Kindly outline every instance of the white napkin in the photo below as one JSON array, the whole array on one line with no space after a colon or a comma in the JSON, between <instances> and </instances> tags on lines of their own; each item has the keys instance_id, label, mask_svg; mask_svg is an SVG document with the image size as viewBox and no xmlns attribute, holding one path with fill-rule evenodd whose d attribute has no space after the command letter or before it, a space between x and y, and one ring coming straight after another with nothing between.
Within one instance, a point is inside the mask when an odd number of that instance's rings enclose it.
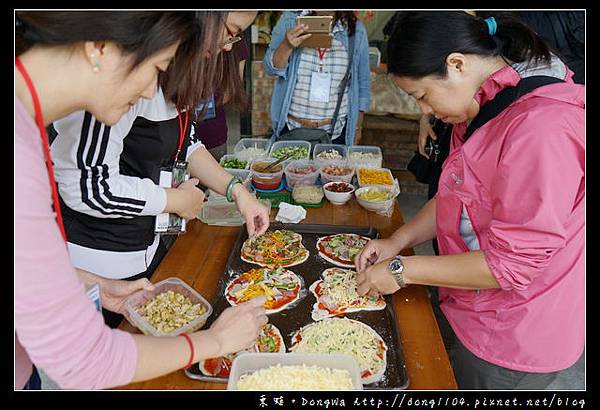
<instances>
[{"instance_id":1,"label":"white napkin","mask_svg":"<svg viewBox=\"0 0 600 410\"><path fill-rule=\"evenodd\" d=\"M306 211L303 207L289 204L290 203L282 202L279 205L279 210L276 216L275 220L280 222L287 223L297 223L306 218Z\"/></svg>"}]
</instances>

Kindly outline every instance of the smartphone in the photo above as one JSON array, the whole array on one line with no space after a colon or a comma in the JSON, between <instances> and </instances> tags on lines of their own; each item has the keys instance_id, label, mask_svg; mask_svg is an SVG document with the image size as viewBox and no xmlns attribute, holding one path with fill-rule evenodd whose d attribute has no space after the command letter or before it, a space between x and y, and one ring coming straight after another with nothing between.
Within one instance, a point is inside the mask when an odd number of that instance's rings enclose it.
<instances>
[{"instance_id":1,"label":"smartphone","mask_svg":"<svg viewBox=\"0 0 600 410\"><path fill-rule=\"evenodd\" d=\"M312 34L311 37L303 41L300 46L306 48L330 48L332 36L331 32L333 16L299 16L296 18L297 24L304 24L308 26L308 29L306 33Z\"/></svg>"},{"instance_id":2,"label":"smartphone","mask_svg":"<svg viewBox=\"0 0 600 410\"><path fill-rule=\"evenodd\" d=\"M297 24L303 24L308 26L307 33L329 33L331 32L333 16L298 16L296 19Z\"/></svg>"}]
</instances>

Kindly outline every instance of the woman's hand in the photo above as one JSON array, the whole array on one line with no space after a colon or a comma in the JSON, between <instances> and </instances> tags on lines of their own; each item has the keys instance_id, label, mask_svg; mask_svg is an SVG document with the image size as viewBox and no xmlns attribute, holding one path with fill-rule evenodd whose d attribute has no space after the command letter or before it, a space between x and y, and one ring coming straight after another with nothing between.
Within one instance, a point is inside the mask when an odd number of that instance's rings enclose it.
<instances>
[{"instance_id":1,"label":"woman's hand","mask_svg":"<svg viewBox=\"0 0 600 410\"><path fill-rule=\"evenodd\" d=\"M233 196L240 212L244 217L249 237L257 236L265 233L269 226L269 216L270 210L245 189L242 184L236 184L233 189Z\"/></svg>"},{"instance_id":2,"label":"woman's hand","mask_svg":"<svg viewBox=\"0 0 600 410\"><path fill-rule=\"evenodd\" d=\"M311 37L313 34L303 34L308 30L308 26L304 24L300 24L288 30L287 31L285 37L285 41L287 45L291 48L296 48L300 46L303 41Z\"/></svg>"},{"instance_id":3,"label":"woman's hand","mask_svg":"<svg viewBox=\"0 0 600 410\"><path fill-rule=\"evenodd\" d=\"M204 192L196 187L199 182L198 178L190 178L190 179L182 183L176 188L171 188L167 189L167 206L164 212L175 213L185 219L189 220L197 217L202 207L205 196Z\"/></svg>"},{"instance_id":4,"label":"woman's hand","mask_svg":"<svg viewBox=\"0 0 600 410\"><path fill-rule=\"evenodd\" d=\"M124 311L124 303L127 298L133 294L141 290L146 290L151 291L155 289L153 284L146 278L142 278L142 279L131 281L108 279L102 279L100 282L100 295L102 307L113 312L122 314Z\"/></svg>"},{"instance_id":5,"label":"woman's hand","mask_svg":"<svg viewBox=\"0 0 600 410\"><path fill-rule=\"evenodd\" d=\"M385 259L389 259L397 255L401 251L391 238L384 239L378 239L369 241L361 251L357 255L355 259L355 263L357 270L359 273Z\"/></svg>"},{"instance_id":6,"label":"woman's hand","mask_svg":"<svg viewBox=\"0 0 600 410\"><path fill-rule=\"evenodd\" d=\"M385 259L378 263L367 268L358 274L357 281L357 293L362 296L366 294L373 296L381 294L386 295L391 294L400 289L389 269L389 265L390 259Z\"/></svg>"},{"instance_id":7,"label":"woman's hand","mask_svg":"<svg viewBox=\"0 0 600 410\"><path fill-rule=\"evenodd\" d=\"M425 149L427 138L429 135L433 140L437 140L437 137L430 123L431 115L427 114L423 114L419 122L419 128L418 145L419 153L429 159L429 155L426 154Z\"/></svg>"},{"instance_id":8,"label":"woman's hand","mask_svg":"<svg viewBox=\"0 0 600 410\"><path fill-rule=\"evenodd\" d=\"M211 326L209 330L213 335L219 346L219 356L240 351L253 345L259 334L260 328L269 322L263 305L266 300L264 296L260 296L240 305L228 308L224 310Z\"/></svg>"}]
</instances>

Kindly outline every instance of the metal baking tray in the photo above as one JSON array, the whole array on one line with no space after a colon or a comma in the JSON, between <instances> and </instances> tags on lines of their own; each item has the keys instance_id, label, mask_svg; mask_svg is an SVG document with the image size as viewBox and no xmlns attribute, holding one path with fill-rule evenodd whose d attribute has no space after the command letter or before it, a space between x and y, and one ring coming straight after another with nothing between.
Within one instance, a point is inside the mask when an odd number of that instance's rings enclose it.
<instances>
[{"instance_id":1,"label":"metal baking tray","mask_svg":"<svg viewBox=\"0 0 600 410\"><path fill-rule=\"evenodd\" d=\"M346 317L360 321L370 326L382 337L388 347L387 354L387 368L381 380L364 386L365 389L404 389L408 387L409 381L398 330L391 296L386 296L387 309L376 311L363 311L345 314ZM303 238L302 242L311 254L304 263L287 268L304 278L305 286L309 287L313 282L321 278L321 272L333 265L321 258L316 249L316 242L319 237L338 233L353 233L372 238L378 238L379 234L375 228L310 224L288 224L274 223L269 226L269 230L285 229L300 233ZM227 285L233 277L258 266L241 260L240 255L242 244L248 237L246 229L242 229L233 247L227 262L226 269L219 281L216 295L212 304L214 310L205 327L209 327L225 308L230 306L224 296L224 291ZM308 295L293 308L269 315L269 321L279 328L284 339L287 352L291 343L291 334L303 326L313 322L311 317L312 307L315 302L314 295L308 291ZM227 382L228 379L205 376L200 370L197 363L185 371L188 377L199 380L215 382Z\"/></svg>"}]
</instances>

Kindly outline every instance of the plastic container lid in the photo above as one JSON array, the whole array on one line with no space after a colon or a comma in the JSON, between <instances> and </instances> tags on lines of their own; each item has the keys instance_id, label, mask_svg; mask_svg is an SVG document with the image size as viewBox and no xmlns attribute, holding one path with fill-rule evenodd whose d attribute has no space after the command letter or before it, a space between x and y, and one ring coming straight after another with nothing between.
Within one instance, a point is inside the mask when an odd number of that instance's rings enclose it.
<instances>
[{"instance_id":1,"label":"plastic container lid","mask_svg":"<svg viewBox=\"0 0 600 410\"><path fill-rule=\"evenodd\" d=\"M311 147L311 143L307 141L277 141L271 145L269 156L277 159L282 157L284 155L281 150L287 148L299 147L304 148L305 155L300 155L300 153L288 159L283 162L285 165L293 160L306 159L310 159Z\"/></svg>"},{"instance_id":2,"label":"plastic container lid","mask_svg":"<svg viewBox=\"0 0 600 410\"><path fill-rule=\"evenodd\" d=\"M171 277L154 284L155 290L151 291L143 290L135 293L128 298L124 303L125 310L124 315L129 322L147 335L160 336L176 336L180 334L194 332L203 326L208 318L212 314L213 309L209 302L205 299L194 289L177 277ZM170 290L183 295L189 298L193 304L201 303L206 307L206 311L187 324L171 332L167 333L160 332L145 319L136 309L140 307L149 300L164 292Z\"/></svg>"},{"instance_id":3,"label":"plastic container lid","mask_svg":"<svg viewBox=\"0 0 600 410\"><path fill-rule=\"evenodd\" d=\"M347 155L347 148L345 145L337 144L316 144L313 150L312 158L318 163L322 163L327 162L331 160L341 160L346 159ZM334 150L336 152L339 154L339 157L328 158L327 153L332 154ZM323 157L319 157L320 154Z\"/></svg>"},{"instance_id":4,"label":"plastic container lid","mask_svg":"<svg viewBox=\"0 0 600 410\"><path fill-rule=\"evenodd\" d=\"M275 192L257 192L257 197L261 199L268 199L271 203L271 207L278 208L281 202L291 203L293 202L292 197L290 192L286 190L282 190Z\"/></svg>"},{"instance_id":5,"label":"plastic container lid","mask_svg":"<svg viewBox=\"0 0 600 410\"><path fill-rule=\"evenodd\" d=\"M262 138L241 138L235 146L233 153L239 157L237 158L246 159L252 161L256 159L262 158L267 156L271 145L270 139ZM261 150L264 152L261 153L257 150Z\"/></svg>"},{"instance_id":6,"label":"plastic container lid","mask_svg":"<svg viewBox=\"0 0 600 410\"><path fill-rule=\"evenodd\" d=\"M312 160L295 160L288 163L284 170L287 184L291 189L298 185L314 185L319 175L319 166ZM305 171L307 173L299 173Z\"/></svg>"},{"instance_id":7,"label":"plastic container lid","mask_svg":"<svg viewBox=\"0 0 600 410\"><path fill-rule=\"evenodd\" d=\"M381 168L383 164L383 157L382 153L381 148L377 146L372 146L356 145L348 148L348 161L350 165L356 168L361 166L370 167Z\"/></svg>"},{"instance_id":8,"label":"plastic container lid","mask_svg":"<svg viewBox=\"0 0 600 410\"><path fill-rule=\"evenodd\" d=\"M250 161L240 158L238 155L234 154L226 154L221 157L219 163L224 169L228 170L249 169L250 163ZM238 163L245 163L244 167L235 168L230 166L225 166L224 162L228 161L232 161L230 160L237 160ZM227 164L230 165L232 164Z\"/></svg>"},{"instance_id":9,"label":"plastic container lid","mask_svg":"<svg viewBox=\"0 0 600 410\"><path fill-rule=\"evenodd\" d=\"M227 201L226 199L219 199L204 203L198 216L201 221L209 225L228 226L239 226L244 224L245 220L238 209L236 203ZM271 202L267 199L259 199L269 210L271 207Z\"/></svg>"},{"instance_id":10,"label":"plastic container lid","mask_svg":"<svg viewBox=\"0 0 600 410\"><path fill-rule=\"evenodd\" d=\"M316 365L322 368L328 368L346 370L350 373L354 390L363 390L358 364L355 359L347 355L336 353L327 354L319 353L246 353L237 356L233 361L227 388L229 390L237 390L237 383L242 375L251 373L261 369L279 364L283 366L296 365L300 365L304 364L308 366Z\"/></svg>"}]
</instances>

